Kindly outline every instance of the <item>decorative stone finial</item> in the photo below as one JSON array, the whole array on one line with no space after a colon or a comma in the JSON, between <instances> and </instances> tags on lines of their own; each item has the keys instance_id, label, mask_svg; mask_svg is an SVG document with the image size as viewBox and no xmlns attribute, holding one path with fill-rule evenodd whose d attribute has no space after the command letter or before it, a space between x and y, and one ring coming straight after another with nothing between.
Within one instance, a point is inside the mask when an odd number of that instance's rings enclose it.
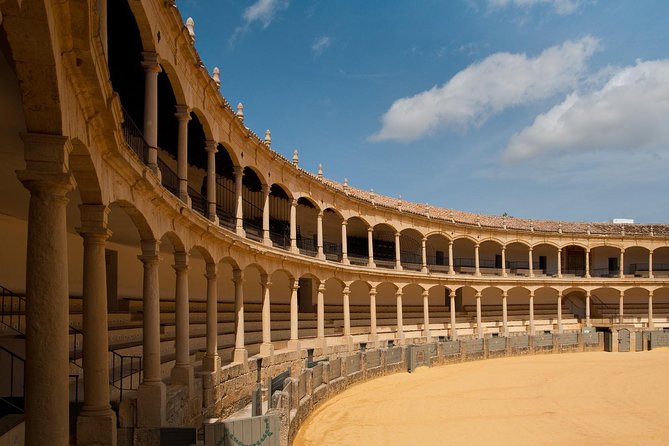
<instances>
[{"instance_id":1,"label":"decorative stone finial","mask_svg":"<svg viewBox=\"0 0 669 446\"><path fill-rule=\"evenodd\" d=\"M397 205L399 212L402 212L402 206L403 200L402 202L402 197L400 194L398 200Z\"/></svg>"},{"instance_id":2,"label":"decorative stone finial","mask_svg":"<svg viewBox=\"0 0 669 446\"><path fill-rule=\"evenodd\" d=\"M318 166L318 171L317 175L319 179L322 179L323 177L323 172L322 163L319 163Z\"/></svg>"},{"instance_id":3,"label":"decorative stone finial","mask_svg":"<svg viewBox=\"0 0 669 446\"><path fill-rule=\"evenodd\" d=\"M187 29L191 39L194 43L195 38L194 25L195 25L194 21L192 17L188 17L185 25Z\"/></svg>"},{"instance_id":4,"label":"decorative stone finial","mask_svg":"<svg viewBox=\"0 0 669 446\"><path fill-rule=\"evenodd\" d=\"M298 151L296 148L293 152L293 154L292 161L294 166L297 167L299 163L299 158Z\"/></svg>"},{"instance_id":5,"label":"decorative stone finial","mask_svg":"<svg viewBox=\"0 0 669 446\"><path fill-rule=\"evenodd\" d=\"M502 223L503 229L505 229L506 231L507 228L506 215L503 215L502 218Z\"/></svg>"},{"instance_id":6,"label":"decorative stone finial","mask_svg":"<svg viewBox=\"0 0 669 446\"><path fill-rule=\"evenodd\" d=\"M562 224L563 223L559 222L558 231L558 233L562 234Z\"/></svg>"},{"instance_id":7,"label":"decorative stone finial","mask_svg":"<svg viewBox=\"0 0 669 446\"><path fill-rule=\"evenodd\" d=\"M625 224L621 225L621 234L624 238L625 234L625 225L623 225Z\"/></svg>"},{"instance_id":8,"label":"decorative stone finial","mask_svg":"<svg viewBox=\"0 0 669 446\"><path fill-rule=\"evenodd\" d=\"M373 188L371 189L370 190L370 199L373 205L375 205L375 193Z\"/></svg>"},{"instance_id":9,"label":"decorative stone finial","mask_svg":"<svg viewBox=\"0 0 669 446\"><path fill-rule=\"evenodd\" d=\"M451 209L449 216L450 214L450 219L452 223L455 223L454 218L454 214L452 210Z\"/></svg>"},{"instance_id":10,"label":"decorative stone finial","mask_svg":"<svg viewBox=\"0 0 669 446\"><path fill-rule=\"evenodd\" d=\"M650 236L654 236L654 229L652 225L650 227Z\"/></svg>"},{"instance_id":11,"label":"decorative stone finial","mask_svg":"<svg viewBox=\"0 0 669 446\"><path fill-rule=\"evenodd\" d=\"M271 134L270 129L267 129L265 133L265 136L264 141L267 146L271 146Z\"/></svg>"},{"instance_id":12,"label":"decorative stone finial","mask_svg":"<svg viewBox=\"0 0 669 446\"><path fill-rule=\"evenodd\" d=\"M533 232L534 232L534 225L532 221L530 224L530 231Z\"/></svg>"},{"instance_id":13,"label":"decorative stone finial","mask_svg":"<svg viewBox=\"0 0 669 446\"><path fill-rule=\"evenodd\" d=\"M432 217L430 215L431 207L427 202L426 205L426 217L428 218Z\"/></svg>"},{"instance_id":14,"label":"decorative stone finial","mask_svg":"<svg viewBox=\"0 0 669 446\"><path fill-rule=\"evenodd\" d=\"M481 226L480 216L477 216L476 219L476 223L478 227L482 227Z\"/></svg>"},{"instance_id":15,"label":"decorative stone finial","mask_svg":"<svg viewBox=\"0 0 669 446\"><path fill-rule=\"evenodd\" d=\"M237 105L236 117L237 116L243 123L244 119L244 107L242 103L240 101Z\"/></svg>"},{"instance_id":16,"label":"decorative stone finial","mask_svg":"<svg viewBox=\"0 0 669 446\"><path fill-rule=\"evenodd\" d=\"M591 235L591 230L590 225L587 225L587 234L590 235Z\"/></svg>"},{"instance_id":17,"label":"decorative stone finial","mask_svg":"<svg viewBox=\"0 0 669 446\"><path fill-rule=\"evenodd\" d=\"M217 86L220 87L221 82L220 79L220 71L218 67L214 67L212 77Z\"/></svg>"},{"instance_id":18,"label":"decorative stone finial","mask_svg":"<svg viewBox=\"0 0 669 446\"><path fill-rule=\"evenodd\" d=\"M343 187L344 193L345 191L348 195L348 179L346 178L344 178Z\"/></svg>"}]
</instances>

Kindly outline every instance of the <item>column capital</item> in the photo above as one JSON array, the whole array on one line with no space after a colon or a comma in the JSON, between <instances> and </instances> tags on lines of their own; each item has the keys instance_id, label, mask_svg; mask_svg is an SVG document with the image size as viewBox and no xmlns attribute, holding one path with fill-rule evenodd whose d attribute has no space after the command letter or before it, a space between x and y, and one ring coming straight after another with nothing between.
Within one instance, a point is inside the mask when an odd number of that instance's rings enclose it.
<instances>
[{"instance_id":1,"label":"column capital","mask_svg":"<svg viewBox=\"0 0 669 446\"><path fill-rule=\"evenodd\" d=\"M205 277L210 280L216 280L217 274L217 264L215 263L207 263L205 269L206 270Z\"/></svg>"},{"instance_id":2,"label":"column capital","mask_svg":"<svg viewBox=\"0 0 669 446\"><path fill-rule=\"evenodd\" d=\"M233 269L232 276L232 280L235 285L241 284L243 280L242 273L243 272L239 269Z\"/></svg>"},{"instance_id":3,"label":"column capital","mask_svg":"<svg viewBox=\"0 0 669 446\"><path fill-rule=\"evenodd\" d=\"M397 238L401 237L401 232L397 231L395 234L396 239Z\"/></svg>"},{"instance_id":4,"label":"column capital","mask_svg":"<svg viewBox=\"0 0 669 446\"><path fill-rule=\"evenodd\" d=\"M187 122L191 120L190 111L192 110L186 105L176 105L175 108L175 116L179 122L187 121L185 122Z\"/></svg>"},{"instance_id":5,"label":"column capital","mask_svg":"<svg viewBox=\"0 0 669 446\"><path fill-rule=\"evenodd\" d=\"M268 195L270 192L270 185L264 183L262 184L261 185L261 191L263 194L264 195Z\"/></svg>"},{"instance_id":6,"label":"column capital","mask_svg":"<svg viewBox=\"0 0 669 446\"><path fill-rule=\"evenodd\" d=\"M343 294L350 294L350 290L349 286L345 286L342 291Z\"/></svg>"},{"instance_id":7,"label":"column capital","mask_svg":"<svg viewBox=\"0 0 669 446\"><path fill-rule=\"evenodd\" d=\"M56 200L61 199L66 199L66 195L75 187L75 181L69 170L69 154L72 149L70 139L64 136L33 133L21 133L21 137L24 143L24 158L27 169L16 171L17 177L33 195L43 195Z\"/></svg>"},{"instance_id":8,"label":"column capital","mask_svg":"<svg viewBox=\"0 0 669 446\"><path fill-rule=\"evenodd\" d=\"M319 210L317 214L317 218L320 219L322 219L324 214L325 213L321 210Z\"/></svg>"},{"instance_id":9,"label":"column capital","mask_svg":"<svg viewBox=\"0 0 669 446\"><path fill-rule=\"evenodd\" d=\"M421 240L422 243L426 243L428 239L426 238L428 237L423 237Z\"/></svg>"},{"instance_id":10,"label":"column capital","mask_svg":"<svg viewBox=\"0 0 669 446\"><path fill-rule=\"evenodd\" d=\"M348 221L344 219L341 224L343 225L341 226L347 226L348 222Z\"/></svg>"},{"instance_id":11,"label":"column capital","mask_svg":"<svg viewBox=\"0 0 669 446\"><path fill-rule=\"evenodd\" d=\"M506 249L506 245L502 245L501 248L502 251L505 251Z\"/></svg>"},{"instance_id":12,"label":"column capital","mask_svg":"<svg viewBox=\"0 0 669 446\"><path fill-rule=\"evenodd\" d=\"M233 169L233 173L235 177L242 176L243 174L243 167L241 166L234 166Z\"/></svg>"},{"instance_id":13,"label":"column capital","mask_svg":"<svg viewBox=\"0 0 669 446\"><path fill-rule=\"evenodd\" d=\"M506 291L503 291L502 294L502 298L505 299L509 296L508 295Z\"/></svg>"},{"instance_id":14,"label":"column capital","mask_svg":"<svg viewBox=\"0 0 669 446\"><path fill-rule=\"evenodd\" d=\"M209 153L213 152L214 154L217 153L217 145L216 141L211 140L207 140L206 142L205 140L205 151Z\"/></svg>"},{"instance_id":15,"label":"column capital","mask_svg":"<svg viewBox=\"0 0 669 446\"><path fill-rule=\"evenodd\" d=\"M325 292L326 288L325 284L324 283L320 283L318 287L318 292Z\"/></svg>"},{"instance_id":16,"label":"column capital","mask_svg":"<svg viewBox=\"0 0 669 446\"><path fill-rule=\"evenodd\" d=\"M398 289L395 294L397 298L398 297L402 297L403 295L403 291L400 289Z\"/></svg>"},{"instance_id":17,"label":"column capital","mask_svg":"<svg viewBox=\"0 0 669 446\"><path fill-rule=\"evenodd\" d=\"M371 297L371 295L376 295L377 293L376 287L370 287L369 293Z\"/></svg>"},{"instance_id":18,"label":"column capital","mask_svg":"<svg viewBox=\"0 0 669 446\"><path fill-rule=\"evenodd\" d=\"M452 298L456 297L456 291L454 290L450 290L449 293L449 297L454 297Z\"/></svg>"},{"instance_id":19,"label":"column capital","mask_svg":"<svg viewBox=\"0 0 669 446\"><path fill-rule=\"evenodd\" d=\"M188 259L188 253L182 251L178 251L174 253L175 260L175 264L173 266L176 272L184 272L189 270Z\"/></svg>"},{"instance_id":20,"label":"column capital","mask_svg":"<svg viewBox=\"0 0 669 446\"><path fill-rule=\"evenodd\" d=\"M448 245L450 246L448 247L452 247L454 243L452 240L449 240Z\"/></svg>"},{"instance_id":21,"label":"column capital","mask_svg":"<svg viewBox=\"0 0 669 446\"><path fill-rule=\"evenodd\" d=\"M372 228L371 226L367 228L367 232L369 233L373 233L374 230L373 227Z\"/></svg>"},{"instance_id":22,"label":"column capital","mask_svg":"<svg viewBox=\"0 0 669 446\"><path fill-rule=\"evenodd\" d=\"M158 264L160 260L160 256L157 254L145 254L137 256L140 261L145 265L143 266L149 266L156 265Z\"/></svg>"},{"instance_id":23,"label":"column capital","mask_svg":"<svg viewBox=\"0 0 669 446\"><path fill-rule=\"evenodd\" d=\"M531 246L529 246L528 249L529 252L533 252L533 247Z\"/></svg>"},{"instance_id":24,"label":"column capital","mask_svg":"<svg viewBox=\"0 0 669 446\"><path fill-rule=\"evenodd\" d=\"M653 296L653 292L654 294L653 290L649 290L648 293L648 297L652 298Z\"/></svg>"},{"instance_id":25,"label":"column capital","mask_svg":"<svg viewBox=\"0 0 669 446\"><path fill-rule=\"evenodd\" d=\"M83 204L79 206L81 217L81 226L75 230L84 238L87 239L95 238L104 241L110 237L112 233L108 228L108 216L111 209L104 205L87 205Z\"/></svg>"},{"instance_id":26,"label":"column capital","mask_svg":"<svg viewBox=\"0 0 669 446\"><path fill-rule=\"evenodd\" d=\"M529 292L529 297L532 298L534 297L534 292L535 291L531 290Z\"/></svg>"},{"instance_id":27,"label":"column capital","mask_svg":"<svg viewBox=\"0 0 669 446\"><path fill-rule=\"evenodd\" d=\"M625 247L621 247L620 250L621 253L624 253L626 249Z\"/></svg>"},{"instance_id":28,"label":"column capital","mask_svg":"<svg viewBox=\"0 0 669 446\"><path fill-rule=\"evenodd\" d=\"M422 297L429 297L429 290L425 290L421 293Z\"/></svg>"},{"instance_id":29,"label":"column capital","mask_svg":"<svg viewBox=\"0 0 669 446\"><path fill-rule=\"evenodd\" d=\"M480 299L482 297L482 293L478 291L477 291L475 295L475 298Z\"/></svg>"},{"instance_id":30,"label":"column capital","mask_svg":"<svg viewBox=\"0 0 669 446\"><path fill-rule=\"evenodd\" d=\"M295 279L294 279L290 285L291 285L291 290L294 292L298 290L299 288L299 280Z\"/></svg>"},{"instance_id":31,"label":"column capital","mask_svg":"<svg viewBox=\"0 0 669 446\"><path fill-rule=\"evenodd\" d=\"M160 56L155 52L142 52L142 60L141 64L146 72L153 72L158 73L162 71L160 64Z\"/></svg>"}]
</instances>

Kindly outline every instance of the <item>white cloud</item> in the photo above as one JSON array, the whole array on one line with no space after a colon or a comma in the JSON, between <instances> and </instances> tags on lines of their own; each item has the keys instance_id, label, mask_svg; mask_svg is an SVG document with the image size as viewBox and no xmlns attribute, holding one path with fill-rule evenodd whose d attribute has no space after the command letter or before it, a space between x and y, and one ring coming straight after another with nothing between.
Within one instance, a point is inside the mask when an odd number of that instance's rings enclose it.
<instances>
[{"instance_id":1,"label":"white cloud","mask_svg":"<svg viewBox=\"0 0 669 446\"><path fill-rule=\"evenodd\" d=\"M572 93L561 103L536 118L533 124L512 136L503 156L506 161L518 161L549 153L572 151L576 153L599 150L629 150L669 148L669 64L669 60L639 61L635 65L619 69L600 89L586 94Z\"/></svg>"},{"instance_id":2,"label":"white cloud","mask_svg":"<svg viewBox=\"0 0 669 446\"><path fill-rule=\"evenodd\" d=\"M395 101L382 117L382 129L370 137L372 141L394 140L399 141L414 141L442 127L462 129L483 124L489 117L507 108L542 100L575 87L584 74L587 60L599 46L598 39L588 36L576 41L570 41L546 49L538 56L529 59L526 54L496 53L460 71L441 87L434 87L410 97L401 98Z\"/></svg>"},{"instance_id":3,"label":"white cloud","mask_svg":"<svg viewBox=\"0 0 669 446\"><path fill-rule=\"evenodd\" d=\"M488 0L490 6L494 8L505 7L511 5L519 7L528 8L540 4L545 4L550 6L558 15L568 15L573 13L579 9L587 1L583 0Z\"/></svg>"},{"instance_id":4,"label":"white cloud","mask_svg":"<svg viewBox=\"0 0 669 446\"><path fill-rule=\"evenodd\" d=\"M236 28L233 33L229 41L230 45L234 45L239 37L246 33L254 22L261 22L263 29L269 26L280 11L285 10L289 5L291 0L257 0L257 1L245 9L242 14L245 24Z\"/></svg>"},{"instance_id":5,"label":"white cloud","mask_svg":"<svg viewBox=\"0 0 669 446\"><path fill-rule=\"evenodd\" d=\"M316 39L313 43L311 48L315 56L321 55L323 51L331 46L332 42L331 37L327 36L323 36Z\"/></svg>"}]
</instances>

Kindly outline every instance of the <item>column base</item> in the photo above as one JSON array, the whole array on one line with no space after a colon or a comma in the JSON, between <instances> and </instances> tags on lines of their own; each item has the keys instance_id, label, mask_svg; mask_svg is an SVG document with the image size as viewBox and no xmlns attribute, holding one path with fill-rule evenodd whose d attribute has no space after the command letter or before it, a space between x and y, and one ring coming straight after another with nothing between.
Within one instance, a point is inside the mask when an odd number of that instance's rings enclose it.
<instances>
[{"instance_id":1,"label":"column base","mask_svg":"<svg viewBox=\"0 0 669 446\"><path fill-rule=\"evenodd\" d=\"M322 260L326 260L325 254L323 253L318 253L317 255L317 259Z\"/></svg>"},{"instance_id":2,"label":"column base","mask_svg":"<svg viewBox=\"0 0 669 446\"><path fill-rule=\"evenodd\" d=\"M208 218L213 223L217 225L219 225L220 221L217 215L215 214L211 215L211 213Z\"/></svg>"},{"instance_id":3,"label":"column base","mask_svg":"<svg viewBox=\"0 0 669 446\"><path fill-rule=\"evenodd\" d=\"M95 411L90 413L83 411L77 419L77 446L96 446L103 445L116 446L117 442L117 422L116 415L110 408L99 412Z\"/></svg>"},{"instance_id":4,"label":"column base","mask_svg":"<svg viewBox=\"0 0 669 446\"><path fill-rule=\"evenodd\" d=\"M369 262L367 266L371 268L376 268L376 264L373 262Z\"/></svg>"},{"instance_id":5,"label":"column base","mask_svg":"<svg viewBox=\"0 0 669 446\"><path fill-rule=\"evenodd\" d=\"M299 254L299 250L297 246L295 245L291 245L290 252L297 254Z\"/></svg>"},{"instance_id":6,"label":"column base","mask_svg":"<svg viewBox=\"0 0 669 446\"><path fill-rule=\"evenodd\" d=\"M274 347L272 343L262 343L260 346L260 355L265 357L274 355Z\"/></svg>"},{"instance_id":7,"label":"column base","mask_svg":"<svg viewBox=\"0 0 669 446\"><path fill-rule=\"evenodd\" d=\"M425 266L426 267L422 267L421 270L422 273L428 273L429 271L427 267Z\"/></svg>"},{"instance_id":8,"label":"column base","mask_svg":"<svg viewBox=\"0 0 669 446\"><path fill-rule=\"evenodd\" d=\"M180 200L184 202L188 207L192 207L192 202L191 197L186 193L188 192L180 192L179 195Z\"/></svg>"},{"instance_id":9,"label":"column base","mask_svg":"<svg viewBox=\"0 0 669 446\"><path fill-rule=\"evenodd\" d=\"M342 345L344 345L346 346L348 351L350 352L353 351L353 337L349 335L347 336L342 336L341 341Z\"/></svg>"},{"instance_id":10,"label":"column base","mask_svg":"<svg viewBox=\"0 0 669 446\"><path fill-rule=\"evenodd\" d=\"M248 360L248 351L244 348L235 348L233 352L233 356L232 358L233 362L238 363L246 364Z\"/></svg>"},{"instance_id":11,"label":"column base","mask_svg":"<svg viewBox=\"0 0 669 446\"><path fill-rule=\"evenodd\" d=\"M237 226L236 229L236 234L241 237L246 237L246 233L242 225L242 227Z\"/></svg>"},{"instance_id":12,"label":"column base","mask_svg":"<svg viewBox=\"0 0 669 446\"><path fill-rule=\"evenodd\" d=\"M342 264L346 265L350 265L350 260L346 257L345 256L342 260Z\"/></svg>"},{"instance_id":13,"label":"column base","mask_svg":"<svg viewBox=\"0 0 669 446\"><path fill-rule=\"evenodd\" d=\"M287 348L288 350L299 351L300 349L300 341L298 340L296 340L292 339L294 340L289 340L287 344Z\"/></svg>"},{"instance_id":14,"label":"column base","mask_svg":"<svg viewBox=\"0 0 669 446\"><path fill-rule=\"evenodd\" d=\"M202 365L203 371L214 372L218 371L221 367L221 359L219 355L205 355L202 359Z\"/></svg>"},{"instance_id":15,"label":"column base","mask_svg":"<svg viewBox=\"0 0 669 446\"><path fill-rule=\"evenodd\" d=\"M263 239L263 244L272 248L273 244L270 238L267 238Z\"/></svg>"},{"instance_id":16,"label":"column base","mask_svg":"<svg viewBox=\"0 0 669 446\"><path fill-rule=\"evenodd\" d=\"M139 427L160 427L165 424L166 414L166 388L163 382L159 381L157 382L143 383L139 385L137 393L137 422Z\"/></svg>"},{"instance_id":17,"label":"column base","mask_svg":"<svg viewBox=\"0 0 669 446\"><path fill-rule=\"evenodd\" d=\"M395 270L400 271L404 270L403 269L402 265L400 264L396 264L395 266Z\"/></svg>"},{"instance_id":18,"label":"column base","mask_svg":"<svg viewBox=\"0 0 669 446\"><path fill-rule=\"evenodd\" d=\"M194 368L190 363L185 365L177 365L172 369L171 374L171 380L172 384L177 384L184 385L188 387L190 396L194 395Z\"/></svg>"}]
</instances>

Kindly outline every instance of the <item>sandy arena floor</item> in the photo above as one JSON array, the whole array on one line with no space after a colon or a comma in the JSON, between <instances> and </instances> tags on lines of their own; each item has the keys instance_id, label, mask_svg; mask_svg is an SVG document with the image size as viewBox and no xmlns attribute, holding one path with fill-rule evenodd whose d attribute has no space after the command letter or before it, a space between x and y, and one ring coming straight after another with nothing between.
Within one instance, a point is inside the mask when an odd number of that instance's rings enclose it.
<instances>
[{"instance_id":1,"label":"sandy arena floor","mask_svg":"<svg viewBox=\"0 0 669 446\"><path fill-rule=\"evenodd\" d=\"M379 378L353 387L323 404L305 423L297 434L293 446L362 445L589 445L669 445L669 350L663 349L649 352L629 353L596 352L505 358L419 369L413 374L403 373Z\"/></svg>"}]
</instances>

